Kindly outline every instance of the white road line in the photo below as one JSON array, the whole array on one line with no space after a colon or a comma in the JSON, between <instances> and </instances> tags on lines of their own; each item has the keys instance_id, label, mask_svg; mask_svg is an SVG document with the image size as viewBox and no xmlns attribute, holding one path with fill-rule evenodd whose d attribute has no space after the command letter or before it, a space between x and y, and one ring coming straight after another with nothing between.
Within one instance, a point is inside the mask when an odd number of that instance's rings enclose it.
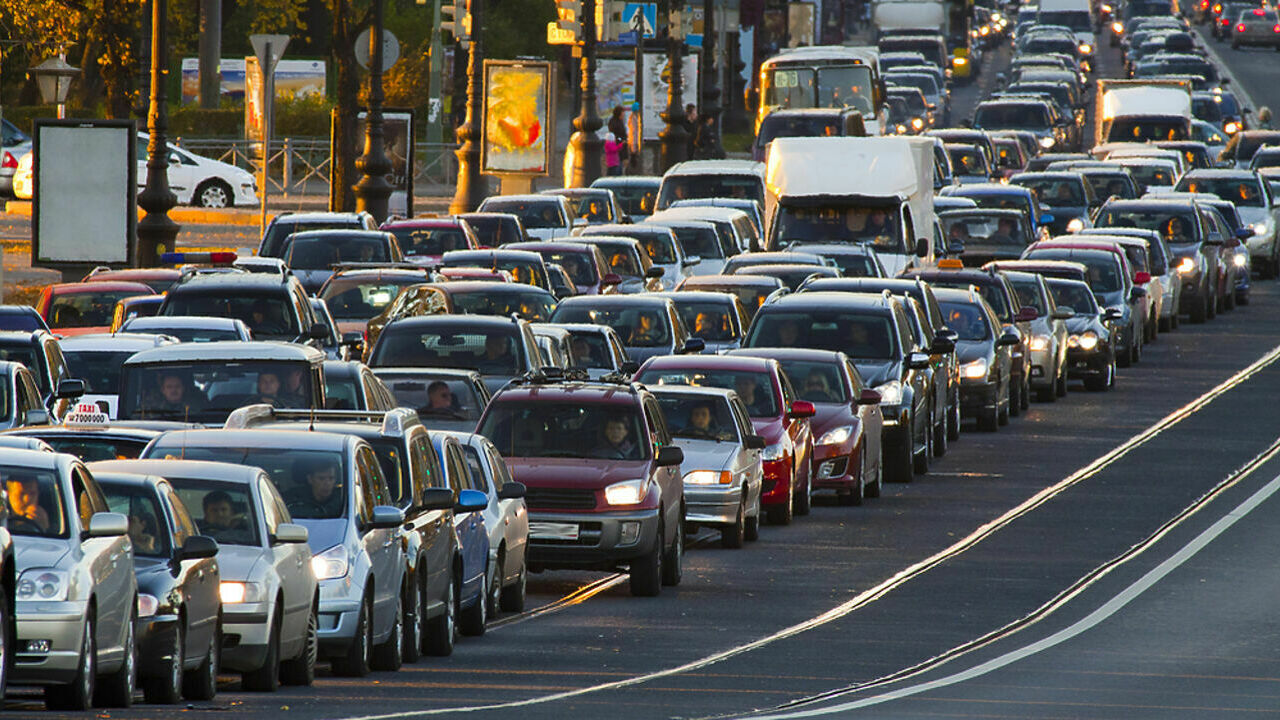
<instances>
[{"instance_id":1,"label":"white road line","mask_svg":"<svg viewBox=\"0 0 1280 720\"><path fill-rule=\"evenodd\" d=\"M1229 66L1212 45L1209 38L1205 36L1203 30L1197 30L1197 35L1201 41L1199 45L1214 59L1216 65L1219 69L1221 75L1225 75L1230 81L1230 89L1236 93L1240 106L1250 108L1256 112L1258 107L1252 96L1231 70Z\"/></svg>"},{"instance_id":2,"label":"white road line","mask_svg":"<svg viewBox=\"0 0 1280 720\"><path fill-rule=\"evenodd\" d=\"M997 518L980 526L967 536L949 547L902 570L885 580L826 612L753 641L718 652L681 665L628 678L567 691L507 702L347 717L342 720L390 720L531 706L609 690L625 688L703 668L788 638L835 621L877 600L918 575L974 546L1000 529L1078 483L1092 476L1253 376L1280 358L1280 346L1276 346L1256 361L1213 388L1057 483L1042 490Z\"/></svg>"},{"instance_id":3,"label":"white road line","mask_svg":"<svg viewBox=\"0 0 1280 720\"><path fill-rule=\"evenodd\" d=\"M1215 523L1139 579L1080 620L1047 637L965 670L937 680L921 683L861 699L824 707L754 716L756 720L788 720L829 715L884 703L967 681L987 674L1054 647L1095 627L1113 615L1154 586L1170 573L1185 563L1214 540L1280 490L1279 474L1247 499L1218 519ZM1274 458L1278 451L1272 450L1269 455ZM1251 474L1258 465L1245 474Z\"/></svg>"}]
</instances>

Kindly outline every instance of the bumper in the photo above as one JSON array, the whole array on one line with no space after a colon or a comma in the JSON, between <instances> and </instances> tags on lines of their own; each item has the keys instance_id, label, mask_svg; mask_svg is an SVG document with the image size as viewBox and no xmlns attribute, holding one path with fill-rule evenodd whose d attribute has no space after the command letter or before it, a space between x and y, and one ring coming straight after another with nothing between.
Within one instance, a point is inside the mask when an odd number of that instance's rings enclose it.
<instances>
[{"instance_id":1,"label":"bumper","mask_svg":"<svg viewBox=\"0 0 1280 720\"><path fill-rule=\"evenodd\" d=\"M684 492L686 503L686 521L707 524L732 524L736 522L738 509L742 495L742 488L740 484L710 486L686 484Z\"/></svg>"},{"instance_id":2,"label":"bumper","mask_svg":"<svg viewBox=\"0 0 1280 720\"><path fill-rule=\"evenodd\" d=\"M258 204L259 200L258 196L251 186L247 188L242 186L234 191L234 201L237 206L252 206Z\"/></svg>"},{"instance_id":3,"label":"bumper","mask_svg":"<svg viewBox=\"0 0 1280 720\"><path fill-rule=\"evenodd\" d=\"M860 480L854 473L855 463L851 461L853 449L851 445L821 445L815 447L813 489L828 489L847 490L855 488Z\"/></svg>"},{"instance_id":4,"label":"bumper","mask_svg":"<svg viewBox=\"0 0 1280 720\"><path fill-rule=\"evenodd\" d=\"M1098 350L1091 351L1069 350L1067 356L1068 379L1082 379L1105 376L1111 364L1110 353Z\"/></svg>"},{"instance_id":5,"label":"bumper","mask_svg":"<svg viewBox=\"0 0 1280 720\"><path fill-rule=\"evenodd\" d=\"M779 505L790 502L790 494L792 479L789 459L763 462L763 484L761 494L761 505Z\"/></svg>"},{"instance_id":6,"label":"bumper","mask_svg":"<svg viewBox=\"0 0 1280 720\"><path fill-rule=\"evenodd\" d=\"M648 553L658 541L658 509L603 513L568 513L530 512L529 518L531 529L528 545L528 563L534 567L575 569L610 570ZM535 536L534 529L540 522L576 527L577 539L555 539Z\"/></svg>"},{"instance_id":7,"label":"bumper","mask_svg":"<svg viewBox=\"0 0 1280 720\"><path fill-rule=\"evenodd\" d=\"M998 405L998 382L979 382L964 382L961 387L961 405L962 413L969 414L990 408Z\"/></svg>"},{"instance_id":8,"label":"bumper","mask_svg":"<svg viewBox=\"0 0 1280 720\"><path fill-rule=\"evenodd\" d=\"M357 583L349 572L345 577L319 581L319 625L317 634L320 655L326 657L344 654L355 636L361 603L365 595L364 583Z\"/></svg>"},{"instance_id":9,"label":"bumper","mask_svg":"<svg viewBox=\"0 0 1280 720\"><path fill-rule=\"evenodd\" d=\"M261 668L266 657L268 648L270 608L267 603L235 604L235 611L228 610L224 605L223 626L223 644L221 666L226 669L241 672L253 671Z\"/></svg>"},{"instance_id":10,"label":"bumper","mask_svg":"<svg viewBox=\"0 0 1280 720\"><path fill-rule=\"evenodd\" d=\"M1054 387L1056 377L1056 370L1055 355L1052 350L1047 349L1042 351L1030 351L1031 366L1030 371L1030 384L1032 388L1039 389Z\"/></svg>"},{"instance_id":11,"label":"bumper","mask_svg":"<svg viewBox=\"0 0 1280 720\"><path fill-rule=\"evenodd\" d=\"M1195 307L1204 305L1205 297L1198 281L1192 282L1183 281L1182 290L1178 309L1180 314L1190 314Z\"/></svg>"},{"instance_id":12,"label":"bumper","mask_svg":"<svg viewBox=\"0 0 1280 720\"><path fill-rule=\"evenodd\" d=\"M172 657L174 639L178 629L178 615L157 615L150 617L137 619L135 627L135 636L138 642L138 677L164 677L168 674Z\"/></svg>"},{"instance_id":13,"label":"bumper","mask_svg":"<svg viewBox=\"0 0 1280 720\"><path fill-rule=\"evenodd\" d=\"M14 685L53 685L69 683L73 680L80 664L80 654L87 603L80 601L63 602L18 602L16 614L17 635L14 659L9 682ZM25 652L28 641L45 640L49 641L49 651L40 653Z\"/></svg>"},{"instance_id":14,"label":"bumper","mask_svg":"<svg viewBox=\"0 0 1280 720\"><path fill-rule=\"evenodd\" d=\"M1274 235L1255 235L1247 239L1245 244L1252 259L1256 261L1269 261L1273 253L1276 240ZM1275 45L1280 48L1280 38L1277 38Z\"/></svg>"}]
</instances>

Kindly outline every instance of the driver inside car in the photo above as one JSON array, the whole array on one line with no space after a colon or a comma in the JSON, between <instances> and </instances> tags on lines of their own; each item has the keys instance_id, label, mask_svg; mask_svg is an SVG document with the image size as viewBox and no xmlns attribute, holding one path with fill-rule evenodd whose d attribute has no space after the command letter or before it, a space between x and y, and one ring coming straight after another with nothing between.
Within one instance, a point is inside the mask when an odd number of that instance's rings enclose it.
<instances>
[{"instance_id":1,"label":"driver inside car","mask_svg":"<svg viewBox=\"0 0 1280 720\"><path fill-rule=\"evenodd\" d=\"M711 406L706 403L699 403L690 408L688 422L684 430L685 434L690 434L707 437L716 437L719 433L719 429L714 421L714 417Z\"/></svg>"},{"instance_id":2,"label":"driver inside car","mask_svg":"<svg viewBox=\"0 0 1280 720\"><path fill-rule=\"evenodd\" d=\"M31 476L14 474L5 479L5 484L11 513L10 526L17 524L25 524L34 526L42 533L49 531L50 519L48 513L40 504L40 491L38 478Z\"/></svg>"}]
</instances>

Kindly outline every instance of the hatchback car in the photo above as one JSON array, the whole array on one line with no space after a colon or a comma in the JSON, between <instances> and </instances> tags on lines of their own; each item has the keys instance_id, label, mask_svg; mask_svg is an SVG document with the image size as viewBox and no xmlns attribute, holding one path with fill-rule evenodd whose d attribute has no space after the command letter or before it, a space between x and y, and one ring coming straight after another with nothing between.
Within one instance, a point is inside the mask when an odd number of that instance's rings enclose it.
<instances>
[{"instance_id":1,"label":"hatchback car","mask_svg":"<svg viewBox=\"0 0 1280 720\"><path fill-rule=\"evenodd\" d=\"M706 345L702 339L692 336L679 314L674 303L668 298L646 294L638 295L582 296L565 300L558 305L551 318L551 323L587 323L607 325L617 333L630 359L639 362L654 356L681 353L701 353Z\"/></svg>"},{"instance_id":2,"label":"hatchback car","mask_svg":"<svg viewBox=\"0 0 1280 720\"><path fill-rule=\"evenodd\" d=\"M1010 348L1020 342L1016 333L1005 329L981 295L973 289L965 290L938 287L935 291L948 326L957 333L957 355L961 365L962 413L975 417L980 428L989 431L996 431L999 425L1007 424L1009 417L1012 357Z\"/></svg>"},{"instance_id":3,"label":"hatchback car","mask_svg":"<svg viewBox=\"0 0 1280 720\"><path fill-rule=\"evenodd\" d=\"M588 188L559 188L540 191L541 194L562 196L569 199L574 217L588 225L615 223L630 223L631 219L621 208L612 191L606 188L592 187Z\"/></svg>"},{"instance_id":4,"label":"hatchback car","mask_svg":"<svg viewBox=\"0 0 1280 720\"><path fill-rule=\"evenodd\" d=\"M446 368L472 370L480 373L491 392L495 392L514 378L542 367L545 363L526 321L502 317L442 315L406 318L392 322L379 336L377 343L370 352L369 366L373 368L398 367Z\"/></svg>"},{"instance_id":5,"label":"hatchback car","mask_svg":"<svg viewBox=\"0 0 1280 720\"><path fill-rule=\"evenodd\" d=\"M383 224L380 229L395 236L406 261L423 265L431 265L439 263L444 253L456 250L469 250L484 247L468 221L455 217L441 218L420 218L390 221Z\"/></svg>"}]
</instances>

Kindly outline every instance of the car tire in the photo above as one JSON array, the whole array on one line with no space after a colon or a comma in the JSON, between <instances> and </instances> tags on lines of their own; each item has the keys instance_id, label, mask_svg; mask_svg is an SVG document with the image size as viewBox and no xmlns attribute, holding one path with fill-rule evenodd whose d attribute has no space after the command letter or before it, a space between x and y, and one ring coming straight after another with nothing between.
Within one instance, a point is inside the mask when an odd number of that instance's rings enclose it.
<instances>
[{"instance_id":1,"label":"car tire","mask_svg":"<svg viewBox=\"0 0 1280 720\"><path fill-rule=\"evenodd\" d=\"M1010 420L1011 414L1010 408L1013 404L1011 399L1007 399L1002 410L998 401L997 402L997 421L998 425L1003 426L1008 425Z\"/></svg>"},{"instance_id":2,"label":"car tire","mask_svg":"<svg viewBox=\"0 0 1280 720\"><path fill-rule=\"evenodd\" d=\"M782 503L767 509L769 523L777 525L790 525L794 516L794 485L788 486L788 494L786 499Z\"/></svg>"},{"instance_id":3,"label":"car tire","mask_svg":"<svg viewBox=\"0 0 1280 720\"><path fill-rule=\"evenodd\" d=\"M893 461L890 465L890 482L905 483L910 482L913 478L913 445L912 440L909 435L905 438L897 438L888 444L892 447ZM907 418L905 427L910 428L911 419Z\"/></svg>"},{"instance_id":4,"label":"car tire","mask_svg":"<svg viewBox=\"0 0 1280 720\"><path fill-rule=\"evenodd\" d=\"M242 689L257 692L275 692L279 686L280 646L280 621L277 609L277 616L273 618L272 624L267 643L267 654L263 664L260 668L242 674Z\"/></svg>"},{"instance_id":5,"label":"car tire","mask_svg":"<svg viewBox=\"0 0 1280 720\"><path fill-rule=\"evenodd\" d=\"M631 562L629 570L629 588L632 595L639 597L657 597L661 592L662 566L662 540L663 528L659 525L658 536L649 552Z\"/></svg>"},{"instance_id":6,"label":"car tire","mask_svg":"<svg viewBox=\"0 0 1280 720\"><path fill-rule=\"evenodd\" d=\"M176 703L182 698L183 668L185 654L184 631L179 627L174 630L173 646L170 651L171 658L166 673L162 676L147 678L142 684L145 703L153 704L163 704L167 705ZM184 620L179 616L179 624Z\"/></svg>"},{"instance_id":7,"label":"car tire","mask_svg":"<svg viewBox=\"0 0 1280 720\"><path fill-rule=\"evenodd\" d=\"M331 667L334 675L349 677L366 677L370 671L370 657L372 650L372 627L370 606L371 600L367 597L360 603L354 636L344 655L334 658L331 662Z\"/></svg>"},{"instance_id":8,"label":"car tire","mask_svg":"<svg viewBox=\"0 0 1280 720\"><path fill-rule=\"evenodd\" d=\"M475 602L471 607L462 609L459 615L459 629L462 635L477 637L484 635L487 621L488 587L488 574L482 573L480 578L481 588Z\"/></svg>"},{"instance_id":9,"label":"car tire","mask_svg":"<svg viewBox=\"0 0 1280 720\"><path fill-rule=\"evenodd\" d=\"M663 556L661 560L661 581L664 586L678 586L682 579L682 572L684 549L684 532L677 532L671 546ZM685 515L685 511L682 505L681 510L681 525L683 525L683 519Z\"/></svg>"},{"instance_id":10,"label":"car tire","mask_svg":"<svg viewBox=\"0 0 1280 720\"><path fill-rule=\"evenodd\" d=\"M1068 381L1066 369L1064 365L1060 370L1056 379L1055 382L1054 392L1057 397L1066 397L1068 393Z\"/></svg>"},{"instance_id":11,"label":"car tire","mask_svg":"<svg viewBox=\"0 0 1280 720\"><path fill-rule=\"evenodd\" d=\"M426 630L425 625L425 592L422 581L415 581L407 594L407 602L404 626L404 637L402 645L402 658L404 663L417 663L421 658L424 638ZM418 573L425 573L426 568L425 557L418 563Z\"/></svg>"},{"instance_id":12,"label":"car tire","mask_svg":"<svg viewBox=\"0 0 1280 720\"><path fill-rule=\"evenodd\" d=\"M1208 300L1204 299L1199 302L1195 302L1189 314L1189 319L1192 324L1203 324L1208 318Z\"/></svg>"},{"instance_id":13,"label":"car tire","mask_svg":"<svg viewBox=\"0 0 1280 720\"><path fill-rule=\"evenodd\" d=\"M427 622L427 633L424 639L424 650L427 655L442 657L451 655L456 644L458 631L457 622L457 586L456 579L451 572L447 589L444 612Z\"/></svg>"},{"instance_id":14,"label":"car tire","mask_svg":"<svg viewBox=\"0 0 1280 720\"><path fill-rule=\"evenodd\" d=\"M47 708L52 710L81 711L89 709L92 705L95 689L97 665L96 660L96 620L90 613L85 622L78 668L74 678L69 684L47 686L44 690L44 700Z\"/></svg>"},{"instance_id":15,"label":"car tire","mask_svg":"<svg viewBox=\"0 0 1280 720\"><path fill-rule=\"evenodd\" d=\"M218 209L234 207L234 191L226 182L216 179L211 179L199 184L193 196L193 204L200 207Z\"/></svg>"},{"instance_id":16,"label":"car tire","mask_svg":"<svg viewBox=\"0 0 1280 720\"><path fill-rule=\"evenodd\" d=\"M393 618L393 626L386 640L373 647L370 658L370 668L376 671L395 672L399 670L403 663L403 643L405 618L404 611L403 592L397 595ZM480 603L486 600L482 597Z\"/></svg>"},{"instance_id":17,"label":"car tire","mask_svg":"<svg viewBox=\"0 0 1280 720\"><path fill-rule=\"evenodd\" d=\"M1086 389L1092 392L1098 392L1105 391L1114 385L1115 371L1115 363L1113 362L1107 367L1107 375L1099 377L1098 376L1088 377L1084 379L1084 385Z\"/></svg>"},{"instance_id":18,"label":"car tire","mask_svg":"<svg viewBox=\"0 0 1280 720\"><path fill-rule=\"evenodd\" d=\"M932 427L933 437L933 457L938 458L945 456L948 450L948 421L944 410L944 414L936 424Z\"/></svg>"},{"instance_id":19,"label":"car tire","mask_svg":"<svg viewBox=\"0 0 1280 720\"><path fill-rule=\"evenodd\" d=\"M500 602L500 598L502 586L502 579L505 575L505 547L500 547L492 578L488 584L488 608L487 613L490 618L496 617L501 613Z\"/></svg>"},{"instance_id":20,"label":"car tire","mask_svg":"<svg viewBox=\"0 0 1280 720\"><path fill-rule=\"evenodd\" d=\"M845 506L862 506L865 495L864 482L866 476L865 459L860 448L856 454L860 462L859 471L853 484L853 488L847 491L842 491L837 494L837 500L840 505Z\"/></svg>"},{"instance_id":21,"label":"car tire","mask_svg":"<svg viewBox=\"0 0 1280 720\"><path fill-rule=\"evenodd\" d=\"M757 512L755 516L747 515L744 527L744 539L749 542L753 542L759 540L760 516L760 508L757 506Z\"/></svg>"},{"instance_id":22,"label":"car tire","mask_svg":"<svg viewBox=\"0 0 1280 720\"><path fill-rule=\"evenodd\" d=\"M197 668L186 672L183 679L183 697L188 700L198 700L205 701L213 699L216 695L218 674L220 670L222 631L222 621L219 617L214 632L204 659Z\"/></svg>"},{"instance_id":23,"label":"car tire","mask_svg":"<svg viewBox=\"0 0 1280 720\"><path fill-rule=\"evenodd\" d=\"M281 662L280 677L281 684L295 686L309 686L314 683L316 662L318 657L318 610L314 605L309 614L304 644L298 656Z\"/></svg>"},{"instance_id":24,"label":"car tire","mask_svg":"<svg viewBox=\"0 0 1280 720\"><path fill-rule=\"evenodd\" d=\"M932 455L932 432L930 427L926 427L924 434L924 447L919 454L914 452L914 437L912 443L912 470L913 474L923 475L928 473L931 455Z\"/></svg>"},{"instance_id":25,"label":"car tire","mask_svg":"<svg viewBox=\"0 0 1280 720\"><path fill-rule=\"evenodd\" d=\"M105 677L96 687L95 704L100 707L127 708L132 706L134 692L137 686L137 650L135 630L136 622L135 611L131 611L128 618L124 646L125 657L119 668ZM136 608L136 599L132 601L132 607Z\"/></svg>"},{"instance_id":26,"label":"car tire","mask_svg":"<svg viewBox=\"0 0 1280 720\"><path fill-rule=\"evenodd\" d=\"M728 549L738 549L743 546L745 539L746 511L746 501L745 492L738 505L734 523L720 527L720 539L722 547Z\"/></svg>"},{"instance_id":27,"label":"car tire","mask_svg":"<svg viewBox=\"0 0 1280 720\"><path fill-rule=\"evenodd\" d=\"M527 576L528 572L527 566L521 568L518 578L515 582L502 588L499 601L500 609L509 612L523 612L525 607L527 590Z\"/></svg>"},{"instance_id":28,"label":"car tire","mask_svg":"<svg viewBox=\"0 0 1280 720\"><path fill-rule=\"evenodd\" d=\"M794 496L794 514L798 516L806 516L810 514L812 506L812 473L811 471L805 481L805 487L803 492ZM794 486L796 481L792 481ZM793 478L796 473L793 472ZM812 461L810 459L810 467Z\"/></svg>"}]
</instances>

